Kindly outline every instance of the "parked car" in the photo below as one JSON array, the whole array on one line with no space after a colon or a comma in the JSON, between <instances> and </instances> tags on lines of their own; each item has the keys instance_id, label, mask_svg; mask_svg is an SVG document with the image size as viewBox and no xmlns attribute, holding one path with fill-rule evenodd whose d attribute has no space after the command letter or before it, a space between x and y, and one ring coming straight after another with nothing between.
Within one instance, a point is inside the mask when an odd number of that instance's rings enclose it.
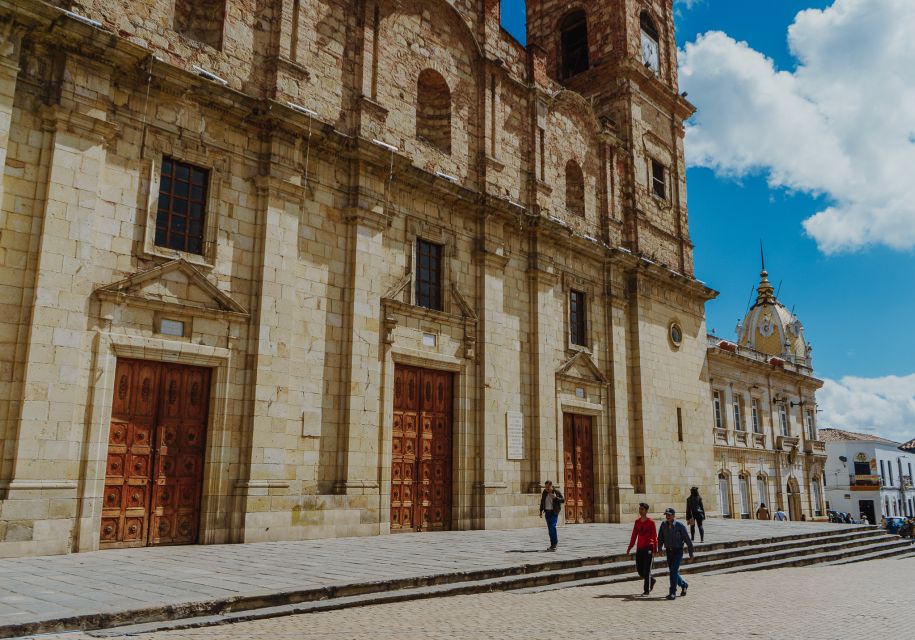
<instances>
[{"instance_id":1,"label":"parked car","mask_svg":"<svg viewBox=\"0 0 915 640\"><path fill-rule=\"evenodd\" d=\"M887 517L886 520L886 532L890 534L897 534L902 526L904 522L904 518L898 517Z\"/></svg>"}]
</instances>

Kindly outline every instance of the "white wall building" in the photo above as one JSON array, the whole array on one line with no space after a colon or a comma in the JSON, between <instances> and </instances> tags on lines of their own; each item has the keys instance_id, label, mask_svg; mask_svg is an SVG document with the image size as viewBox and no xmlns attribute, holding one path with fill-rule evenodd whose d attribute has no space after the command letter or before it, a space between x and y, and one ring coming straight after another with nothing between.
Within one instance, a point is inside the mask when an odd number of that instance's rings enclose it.
<instances>
[{"instance_id":1,"label":"white wall building","mask_svg":"<svg viewBox=\"0 0 915 640\"><path fill-rule=\"evenodd\" d=\"M826 442L827 458L824 478L828 508L838 511L851 513L855 519L865 514L871 522L878 522L881 517L908 516L915 515L915 488L913 484L913 470L915 466L915 454L900 449L900 443L875 436L828 428L819 430L820 438Z\"/></svg>"}]
</instances>

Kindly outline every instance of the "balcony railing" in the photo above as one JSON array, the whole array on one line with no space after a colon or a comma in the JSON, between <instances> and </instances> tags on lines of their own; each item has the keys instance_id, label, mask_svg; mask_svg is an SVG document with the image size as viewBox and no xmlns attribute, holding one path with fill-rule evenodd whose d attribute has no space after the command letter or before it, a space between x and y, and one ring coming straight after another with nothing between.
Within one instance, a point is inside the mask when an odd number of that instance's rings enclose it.
<instances>
[{"instance_id":1,"label":"balcony railing","mask_svg":"<svg viewBox=\"0 0 915 640\"><path fill-rule=\"evenodd\" d=\"M868 487L879 488L882 486L881 477L877 475L850 474L850 486L855 487Z\"/></svg>"},{"instance_id":2,"label":"balcony railing","mask_svg":"<svg viewBox=\"0 0 915 640\"><path fill-rule=\"evenodd\" d=\"M804 445L804 451L808 453L826 453L826 445L825 441L809 439L806 439Z\"/></svg>"},{"instance_id":3,"label":"balcony railing","mask_svg":"<svg viewBox=\"0 0 915 640\"><path fill-rule=\"evenodd\" d=\"M781 435L777 437L776 447L777 449L786 450L795 447L799 444L799 438L790 436Z\"/></svg>"}]
</instances>

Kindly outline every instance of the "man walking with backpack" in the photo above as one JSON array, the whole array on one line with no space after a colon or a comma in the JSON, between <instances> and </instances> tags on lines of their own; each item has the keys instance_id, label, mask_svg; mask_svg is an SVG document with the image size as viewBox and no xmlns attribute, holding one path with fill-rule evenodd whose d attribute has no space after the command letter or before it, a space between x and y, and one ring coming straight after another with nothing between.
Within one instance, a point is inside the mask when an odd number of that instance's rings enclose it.
<instances>
[{"instance_id":1,"label":"man walking with backpack","mask_svg":"<svg viewBox=\"0 0 915 640\"><path fill-rule=\"evenodd\" d=\"M685 544L688 548L690 561L694 558L694 547L690 536L684 524L676 520L674 509L669 507L665 511L665 521L661 523L658 533L659 552L666 548L666 552L670 583L669 593L667 599L673 601L676 597L676 590L678 586L681 588L680 597L686 596L689 584L680 576L679 570L683 560L683 548Z\"/></svg>"}]
</instances>

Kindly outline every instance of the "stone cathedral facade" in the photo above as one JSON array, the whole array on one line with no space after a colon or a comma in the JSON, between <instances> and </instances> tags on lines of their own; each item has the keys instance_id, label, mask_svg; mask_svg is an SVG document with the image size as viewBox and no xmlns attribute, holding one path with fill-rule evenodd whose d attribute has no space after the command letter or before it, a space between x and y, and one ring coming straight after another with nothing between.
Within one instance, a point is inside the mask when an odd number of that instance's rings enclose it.
<instances>
[{"instance_id":1,"label":"stone cathedral facade","mask_svg":"<svg viewBox=\"0 0 915 640\"><path fill-rule=\"evenodd\" d=\"M528 45L522 46L500 27L499 0L0 0L0 556L167 544L239 542L535 525L543 480L554 479L568 496L566 522L614 522L635 513L637 502L681 506L691 485L701 487L711 511L718 486L704 304L717 294L695 278L687 208L682 124L695 110L678 90L672 0L527 1Z\"/></svg>"}]
</instances>

